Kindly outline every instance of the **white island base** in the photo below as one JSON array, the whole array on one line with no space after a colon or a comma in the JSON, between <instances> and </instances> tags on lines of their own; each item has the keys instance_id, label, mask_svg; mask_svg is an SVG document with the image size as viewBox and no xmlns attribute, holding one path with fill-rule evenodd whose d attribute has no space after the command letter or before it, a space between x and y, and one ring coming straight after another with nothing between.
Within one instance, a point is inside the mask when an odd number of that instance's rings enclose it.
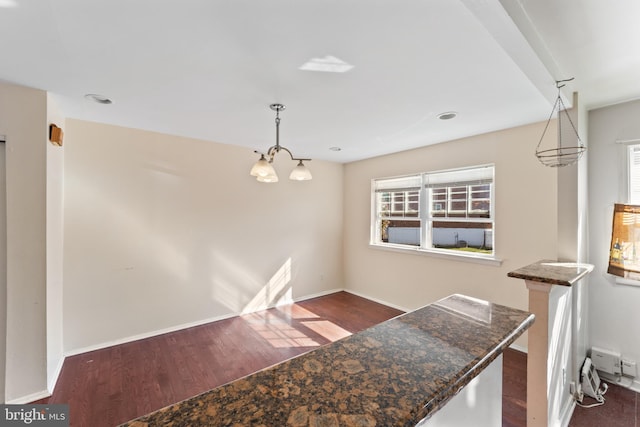
<instances>
[{"instance_id":1,"label":"white island base","mask_svg":"<svg viewBox=\"0 0 640 427\"><path fill-rule=\"evenodd\" d=\"M490 365L468 384L442 408L431 417L423 420L415 427L464 427L468 426L479 427L502 427L502 364L503 356L499 355Z\"/></svg>"}]
</instances>

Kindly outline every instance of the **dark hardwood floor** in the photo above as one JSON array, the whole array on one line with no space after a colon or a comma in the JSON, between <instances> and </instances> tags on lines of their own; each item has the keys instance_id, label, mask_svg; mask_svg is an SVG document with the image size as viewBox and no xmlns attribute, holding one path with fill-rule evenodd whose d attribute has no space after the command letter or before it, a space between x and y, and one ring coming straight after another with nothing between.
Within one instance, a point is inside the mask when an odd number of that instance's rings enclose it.
<instances>
[{"instance_id":1,"label":"dark hardwood floor","mask_svg":"<svg viewBox=\"0 0 640 427\"><path fill-rule=\"evenodd\" d=\"M526 353L510 349L507 349L503 355L503 388L502 392L503 396L503 406L502 410L503 416L503 427L526 427L526 392L527 386L526 377L527 357Z\"/></svg>"},{"instance_id":2,"label":"dark hardwood floor","mask_svg":"<svg viewBox=\"0 0 640 427\"><path fill-rule=\"evenodd\" d=\"M70 405L70 425L96 427L116 425L229 382L369 327L403 313L397 310L345 292L333 294L281 307L216 322L67 358L52 397L34 403L66 403ZM613 385L607 396L607 404L598 408L588 409L576 408L570 427L611 426L638 427L637 394ZM503 357L503 427L526 427L526 354L508 348Z\"/></svg>"},{"instance_id":3,"label":"dark hardwood floor","mask_svg":"<svg viewBox=\"0 0 640 427\"><path fill-rule=\"evenodd\" d=\"M605 405L590 408L576 407L568 427L640 427L640 394L626 388L608 383L609 388L605 395ZM583 404L587 405L597 403L594 399L585 396Z\"/></svg>"},{"instance_id":4,"label":"dark hardwood floor","mask_svg":"<svg viewBox=\"0 0 640 427\"><path fill-rule=\"evenodd\" d=\"M605 396L606 401L605 405L589 408L576 406L568 427L640 427L640 394L626 388L613 384L608 384L609 388ZM526 376L527 354L509 349L504 353L503 364L503 427L526 427ZM586 405L595 404L595 400L585 397L582 403Z\"/></svg>"},{"instance_id":5,"label":"dark hardwood floor","mask_svg":"<svg viewBox=\"0 0 640 427\"><path fill-rule=\"evenodd\" d=\"M290 305L241 316L67 358L52 396L36 403L68 403L70 408L70 425L94 427L113 426L185 399L364 329L401 314L400 311L345 292L340 292Z\"/></svg>"}]
</instances>

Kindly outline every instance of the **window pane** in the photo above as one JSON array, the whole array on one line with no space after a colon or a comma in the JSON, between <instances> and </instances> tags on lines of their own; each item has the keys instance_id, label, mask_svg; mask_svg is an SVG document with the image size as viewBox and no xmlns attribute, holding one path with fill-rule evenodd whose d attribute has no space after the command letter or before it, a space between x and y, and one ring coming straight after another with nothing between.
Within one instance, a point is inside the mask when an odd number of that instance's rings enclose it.
<instances>
[{"instance_id":1,"label":"window pane","mask_svg":"<svg viewBox=\"0 0 640 427\"><path fill-rule=\"evenodd\" d=\"M388 216L390 211L390 200L391 194L386 192L382 193L377 193L377 210L378 216Z\"/></svg>"},{"instance_id":2,"label":"window pane","mask_svg":"<svg viewBox=\"0 0 640 427\"><path fill-rule=\"evenodd\" d=\"M450 205L450 209L451 213L458 213L463 212L461 213L466 213L466 208L467 204L466 200L453 200Z\"/></svg>"},{"instance_id":3,"label":"window pane","mask_svg":"<svg viewBox=\"0 0 640 427\"><path fill-rule=\"evenodd\" d=\"M392 210L391 215L394 216L404 216L404 192L394 192L392 197Z\"/></svg>"},{"instance_id":4,"label":"window pane","mask_svg":"<svg viewBox=\"0 0 640 427\"><path fill-rule=\"evenodd\" d=\"M488 191L472 191L471 196L472 199L480 199L484 198L486 199L490 198L490 192Z\"/></svg>"},{"instance_id":5,"label":"window pane","mask_svg":"<svg viewBox=\"0 0 640 427\"><path fill-rule=\"evenodd\" d=\"M490 203L487 199L486 201L473 201L471 206L471 210L468 217L477 218L490 218Z\"/></svg>"},{"instance_id":6,"label":"window pane","mask_svg":"<svg viewBox=\"0 0 640 427\"><path fill-rule=\"evenodd\" d=\"M383 217L418 217L420 202L419 191L415 190L416 191L403 191L387 193L379 193L379 208L378 213Z\"/></svg>"},{"instance_id":7,"label":"window pane","mask_svg":"<svg viewBox=\"0 0 640 427\"><path fill-rule=\"evenodd\" d=\"M446 200L447 190L446 186L442 188L433 188L432 191L432 196L434 200Z\"/></svg>"},{"instance_id":8,"label":"window pane","mask_svg":"<svg viewBox=\"0 0 640 427\"><path fill-rule=\"evenodd\" d=\"M447 187L441 188L435 188L431 189L431 201L432 199L431 208L431 216L442 217L446 216L447 204Z\"/></svg>"},{"instance_id":9,"label":"window pane","mask_svg":"<svg viewBox=\"0 0 640 427\"><path fill-rule=\"evenodd\" d=\"M490 191L490 184L483 184L479 185L473 185L472 188L473 191Z\"/></svg>"},{"instance_id":10,"label":"window pane","mask_svg":"<svg viewBox=\"0 0 640 427\"><path fill-rule=\"evenodd\" d=\"M451 187L450 190L451 199L462 199L466 200L467 196L467 188L465 187Z\"/></svg>"},{"instance_id":11,"label":"window pane","mask_svg":"<svg viewBox=\"0 0 640 427\"><path fill-rule=\"evenodd\" d=\"M381 233L383 242L394 244L402 244L414 246L420 246L420 238L421 222L418 220L386 220L382 222L382 231Z\"/></svg>"},{"instance_id":12,"label":"window pane","mask_svg":"<svg viewBox=\"0 0 640 427\"><path fill-rule=\"evenodd\" d=\"M431 217L436 218L490 218L491 212L491 184L477 184L465 186L457 185L449 187L440 187L431 189Z\"/></svg>"},{"instance_id":13,"label":"window pane","mask_svg":"<svg viewBox=\"0 0 640 427\"><path fill-rule=\"evenodd\" d=\"M432 248L488 254L493 254L493 225L490 219L491 213L491 199L492 183L462 185L458 183L448 186L431 187L431 208L430 217L434 219L431 225L431 238ZM485 218L490 221L484 223L480 223L476 221ZM473 222L466 221L467 218L477 220Z\"/></svg>"},{"instance_id":14,"label":"window pane","mask_svg":"<svg viewBox=\"0 0 640 427\"><path fill-rule=\"evenodd\" d=\"M406 209L406 216L411 217L417 217L419 214L419 191L411 191L406 193L406 202L407 200Z\"/></svg>"},{"instance_id":15,"label":"window pane","mask_svg":"<svg viewBox=\"0 0 640 427\"><path fill-rule=\"evenodd\" d=\"M463 222L454 221L440 222L434 221L432 225L432 243L434 248L446 249L469 252L491 254L493 247L493 227L491 223Z\"/></svg>"}]
</instances>

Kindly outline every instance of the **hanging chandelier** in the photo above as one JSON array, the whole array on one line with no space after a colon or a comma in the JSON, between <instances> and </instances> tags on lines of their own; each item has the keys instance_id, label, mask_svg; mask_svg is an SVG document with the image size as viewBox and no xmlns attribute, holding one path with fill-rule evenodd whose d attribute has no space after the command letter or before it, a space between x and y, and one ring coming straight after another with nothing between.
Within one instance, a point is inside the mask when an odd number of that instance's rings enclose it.
<instances>
[{"instance_id":1,"label":"hanging chandelier","mask_svg":"<svg viewBox=\"0 0 640 427\"><path fill-rule=\"evenodd\" d=\"M558 95L539 142L536 148L536 156L543 165L551 167L564 167L578 162L586 150L586 148L582 142L568 112L562 100L560 90L565 84L563 83L573 80L574 78L556 81L556 86L558 90ZM541 145L549 125L553 117L557 111L557 122L558 136L557 145L552 148L541 149ZM563 143L563 132L569 131L570 133ZM567 127L567 122L571 126ZM570 138L570 142L566 140Z\"/></svg>"},{"instance_id":2,"label":"hanging chandelier","mask_svg":"<svg viewBox=\"0 0 640 427\"><path fill-rule=\"evenodd\" d=\"M276 153L278 153L282 150L286 151L292 160L299 162L288 177L295 181L302 181L311 180L312 176L309 170L303 162L306 161L311 161L311 159L294 158L290 150L280 145L279 140L279 128L280 122L279 113L286 108L283 104L274 103L269 107L276 112L275 125L276 123L276 144L268 149L266 153L262 153L256 150L255 153L260 154L260 158L253 166L249 174L255 176L258 182L271 183L278 182L278 177L276 172L272 165Z\"/></svg>"}]
</instances>

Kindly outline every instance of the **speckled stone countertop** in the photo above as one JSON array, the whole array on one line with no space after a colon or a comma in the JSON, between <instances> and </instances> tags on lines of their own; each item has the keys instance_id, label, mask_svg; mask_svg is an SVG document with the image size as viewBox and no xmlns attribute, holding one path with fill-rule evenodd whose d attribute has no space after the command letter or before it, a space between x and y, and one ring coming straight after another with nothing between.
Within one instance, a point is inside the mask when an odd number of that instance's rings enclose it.
<instances>
[{"instance_id":1,"label":"speckled stone countertop","mask_svg":"<svg viewBox=\"0 0 640 427\"><path fill-rule=\"evenodd\" d=\"M570 263L547 260L542 260L508 273L508 276L511 277L557 285L570 286L593 270L593 265L587 264Z\"/></svg>"},{"instance_id":2,"label":"speckled stone countertop","mask_svg":"<svg viewBox=\"0 0 640 427\"><path fill-rule=\"evenodd\" d=\"M338 427L370 427L413 426L436 411L476 376L533 323L534 316L523 311L459 295L453 295L415 311L400 316L348 337L124 424L130 427L155 426L171 426Z\"/></svg>"}]
</instances>

